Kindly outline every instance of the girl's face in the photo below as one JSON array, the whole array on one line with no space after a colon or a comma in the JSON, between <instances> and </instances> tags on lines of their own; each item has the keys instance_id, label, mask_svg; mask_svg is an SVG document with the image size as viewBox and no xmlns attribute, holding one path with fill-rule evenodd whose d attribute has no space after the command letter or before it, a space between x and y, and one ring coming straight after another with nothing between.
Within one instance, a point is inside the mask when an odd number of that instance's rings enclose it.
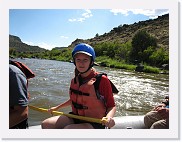
<instances>
[{"instance_id":1,"label":"girl's face","mask_svg":"<svg viewBox=\"0 0 182 142\"><path fill-rule=\"evenodd\" d=\"M77 70L82 73L83 72L84 72L89 68L91 60L91 57L87 55L82 53L79 53L75 55L75 62Z\"/></svg>"}]
</instances>

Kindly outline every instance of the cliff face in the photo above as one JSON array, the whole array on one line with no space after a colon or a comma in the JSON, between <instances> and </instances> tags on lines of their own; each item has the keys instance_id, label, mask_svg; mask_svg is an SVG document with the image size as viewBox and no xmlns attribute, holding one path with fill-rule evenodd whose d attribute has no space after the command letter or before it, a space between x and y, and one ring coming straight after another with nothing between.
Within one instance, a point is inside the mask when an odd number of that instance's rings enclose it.
<instances>
[{"instance_id":1,"label":"cliff face","mask_svg":"<svg viewBox=\"0 0 182 142\"><path fill-rule=\"evenodd\" d=\"M13 49L19 52L42 52L46 50L43 48L37 47L39 46L34 46L28 45L22 42L20 38L16 36L12 35L9 35L9 49Z\"/></svg>"},{"instance_id":2,"label":"cliff face","mask_svg":"<svg viewBox=\"0 0 182 142\"><path fill-rule=\"evenodd\" d=\"M11 42L22 43L21 39L18 37L17 36L9 35L9 41Z\"/></svg>"}]
</instances>

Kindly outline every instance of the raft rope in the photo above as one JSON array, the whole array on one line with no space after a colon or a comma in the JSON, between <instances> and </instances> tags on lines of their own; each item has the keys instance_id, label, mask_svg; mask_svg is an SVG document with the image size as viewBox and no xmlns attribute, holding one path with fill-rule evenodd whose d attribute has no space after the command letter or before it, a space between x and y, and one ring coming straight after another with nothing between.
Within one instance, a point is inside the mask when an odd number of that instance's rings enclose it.
<instances>
[{"instance_id":1,"label":"raft rope","mask_svg":"<svg viewBox=\"0 0 182 142\"><path fill-rule=\"evenodd\" d=\"M62 112L56 111L52 111L52 114L57 115L63 115L68 117L77 119L86 121L90 122L99 123L101 124L103 122L107 122L107 118L101 119L93 118L89 117L81 116L70 114L66 114ZM41 112L48 112L48 109L36 107L37 106L28 105L30 109Z\"/></svg>"}]
</instances>

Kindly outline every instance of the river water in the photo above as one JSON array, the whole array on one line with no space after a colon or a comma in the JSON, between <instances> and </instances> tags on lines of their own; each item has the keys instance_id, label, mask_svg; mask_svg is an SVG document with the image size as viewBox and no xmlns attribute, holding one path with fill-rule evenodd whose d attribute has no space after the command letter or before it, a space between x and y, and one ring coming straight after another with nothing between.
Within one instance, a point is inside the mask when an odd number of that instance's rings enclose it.
<instances>
[{"instance_id":1,"label":"river water","mask_svg":"<svg viewBox=\"0 0 182 142\"><path fill-rule=\"evenodd\" d=\"M114 95L115 100L117 109L115 116L136 115L143 115L147 112L151 110L155 105L162 101L167 94L168 96L169 86L169 75L165 74L155 74L143 73L132 71L127 71L125 70L101 67L96 66L96 71L103 72L107 73L108 77L117 87L119 91L118 95ZM74 77L74 64L67 62L39 59L16 59L26 64L36 74L35 78L29 80L29 85L28 89L31 95L30 104L39 107L48 108L59 104L65 101L69 98L69 87L71 79ZM29 110L29 125L36 125L41 123L45 119L51 116L51 115L33 110ZM59 110L65 113L67 113L72 109L70 107Z\"/></svg>"}]
</instances>

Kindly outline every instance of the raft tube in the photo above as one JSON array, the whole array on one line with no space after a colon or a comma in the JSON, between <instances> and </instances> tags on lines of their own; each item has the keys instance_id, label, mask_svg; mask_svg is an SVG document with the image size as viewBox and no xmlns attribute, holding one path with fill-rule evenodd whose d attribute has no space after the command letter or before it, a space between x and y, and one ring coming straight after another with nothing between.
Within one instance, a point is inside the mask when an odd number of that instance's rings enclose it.
<instances>
[{"instance_id":1,"label":"raft tube","mask_svg":"<svg viewBox=\"0 0 182 142\"><path fill-rule=\"evenodd\" d=\"M143 115L141 116L128 116L114 117L115 122L115 126L114 126L110 129L146 129L144 122L144 117Z\"/></svg>"},{"instance_id":2,"label":"raft tube","mask_svg":"<svg viewBox=\"0 0 182 142\"><path fill-rule=\"evenodd\" d=\"M144 117L143 115L141 116L126 116L114 117L115 122L115 126L110 129L146 129L144 122ZM37 125L35 126L30 126L29 129L41 129L41 125Z\"/></svg>"}]
</instances>

